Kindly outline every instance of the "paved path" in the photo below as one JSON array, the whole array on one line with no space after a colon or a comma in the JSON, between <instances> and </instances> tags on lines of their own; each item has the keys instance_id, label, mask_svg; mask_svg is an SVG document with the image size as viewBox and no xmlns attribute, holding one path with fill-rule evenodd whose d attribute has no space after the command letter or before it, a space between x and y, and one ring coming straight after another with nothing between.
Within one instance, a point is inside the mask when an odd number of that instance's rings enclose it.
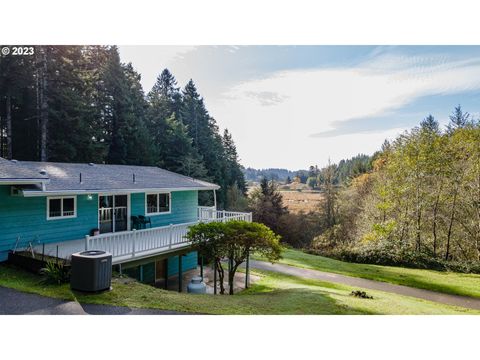
<instances>
[{"instance_id":1,"label":"paved path","mask_svg":"<svg viewBox=\"0 0 480 360\"><path fill-rule=\"evenodd\" d=\"M356 287L393 293L401 295L409 296L426 300L450 305L480 310L480 299L442 293L400 285L360 278L302 268L281 264L273 264L266 262L251 260L250 266L257 269L271 271L294 276L325 281L335 283L343 284Z\"/></svg>"},{"instance_id":2,"label":"paved path","mask_svg":"<svg viewBox=\"0 0 480 360\"><path fill-rule=\"evenodd\" d=\"M19 314L32 315L129 315L172 315L183 314L178 312L152 309L143 309L104 305L87 304L83 304L73 301L66 301L22 292L12 289L0 287L0 315L15 315Z\"/></svg>"}]
</instances>

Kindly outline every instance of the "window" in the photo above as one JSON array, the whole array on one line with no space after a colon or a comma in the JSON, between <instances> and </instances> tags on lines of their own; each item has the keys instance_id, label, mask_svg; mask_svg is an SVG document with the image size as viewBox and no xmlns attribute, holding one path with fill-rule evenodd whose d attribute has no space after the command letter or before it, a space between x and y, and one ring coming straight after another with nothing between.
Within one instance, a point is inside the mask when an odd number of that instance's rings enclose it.
<instances>
[{"instance_id":1,"label":"window","mask_svg":"<svg viewBox=\"0 0 480 360\"><path fill-rule=\"evenodd\" d=\"M146 214L149 215L153 214L170 213L170 193L155 193L151 194L146 194Z\"/></svg>"},{"instance_id":2,"label":"window","mask_svg":"<svg viewBox=\"0 0 480 360\"><path fill-rule=\"evenodd\" d=\"M47 198L47 220L56 219L72 218L76 217L76 197L57 197L55 198Z\"/></svg>"}]
</instances>

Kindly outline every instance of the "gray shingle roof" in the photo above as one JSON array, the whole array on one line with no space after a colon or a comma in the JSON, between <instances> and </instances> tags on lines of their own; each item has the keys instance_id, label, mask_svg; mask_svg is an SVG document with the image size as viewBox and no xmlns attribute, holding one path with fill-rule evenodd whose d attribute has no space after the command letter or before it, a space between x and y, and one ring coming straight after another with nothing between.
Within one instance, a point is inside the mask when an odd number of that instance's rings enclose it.
<instances>
[{"instance_id":1,"label":"gray shingle roof","mask_svg":"<svg viewBox=\"0 0 480 360\"><path fill-rule=\"evenodd\" d=\"M155 167L145 166L119 165L91 164L67 163L41 162L21 161L13 162L0 158L0 179L19 179L30 178L49 181L45 184L45 190L50 192L73 191L96 191L158 189L182 190L195 189L201 190L218 189L218 185L195 179Z\"/></svg>"},{"instance_id":2,"label":"gray shingle roof","mask_svg":"<svg viewBox=\"0 0 480 360\"><path fill-rule=\"evenodd\" d=\"M37 180L46 180L48 177L39 173L38 171L23 166L19 166L19 162L15 161L11 161L1 158L0 159L0 180L9 180L13 179L20 180L30 180L28 179Z\"/></svg>"}]
</instances>

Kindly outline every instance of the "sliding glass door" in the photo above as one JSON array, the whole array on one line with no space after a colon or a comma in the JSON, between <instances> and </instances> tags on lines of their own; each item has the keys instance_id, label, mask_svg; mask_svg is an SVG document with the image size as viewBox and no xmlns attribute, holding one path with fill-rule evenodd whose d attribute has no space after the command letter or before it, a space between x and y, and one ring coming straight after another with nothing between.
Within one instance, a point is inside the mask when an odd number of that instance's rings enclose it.
<instances>
[{"instance_id":1,"label":"sliding glass door","mask_svg":"<svg viewBox=\"0 0 480 360\"><path fill-rule=\"evenodd\" d=\"M128 195L107 195L103 196L99 196L99 227L100 233L104 233L124 231L128 230Z\"/></svg>"}]
</instances>

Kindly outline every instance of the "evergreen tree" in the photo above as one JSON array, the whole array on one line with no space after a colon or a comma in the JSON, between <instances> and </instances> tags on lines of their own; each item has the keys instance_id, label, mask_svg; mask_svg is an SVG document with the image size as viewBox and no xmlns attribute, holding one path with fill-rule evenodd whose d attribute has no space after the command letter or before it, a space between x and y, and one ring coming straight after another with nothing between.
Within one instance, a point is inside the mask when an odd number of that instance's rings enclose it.
<instances>
[{"instance_id":1,"label":"evergreen tree","mask_svg":"<svg viewBox=\"0 0 480 360\"><path fill-rule=\"evenodd\" d=\"M284 215L288 214L288 210L283 204L283 198L281 194L277 189L277 187L273 181L269 181L265 178L263 178L260 183L260 187L254 190L251 196L251 207L253 214L253 220L262 223L266 225L276 232L280 229L280 220Z\"/></svg>"},{"instance_id":2,"label":"evergreen tree","mask_svg":"<svg viewBox=\"0 0 480 360\"><path fill-rule=\"evenodd\" d=\"M450 132L455 130L456 129L464 127L467 125L470 119L470 114L467 112L463 112L460 105L458 105L454 110L452 114L449 116L450 122L447 127Z\"/></svg>"},{"instance_id":3,"label":"evergreen tree","mask_svg":"<svg viewBox=\"0 0 480 360\"><path fill-rule=\"evenodd\" d=\"M246 187L245 180L241 166L239 163L238 155L235 144L230 133L227 128L226 130L225 128L222 141L225 154L226 169L225 170L225 176L228 180L227 185L231 187L234 183L238 188L244 195L246 192Z\"/></svg>"},{"instance_id":4,"label":"evergreen tree","mask_svg":"<svg viewBox=\"0 0 480 360\"><path fill-rule=\"evenodd\" d=\"M208 177L214 182L220 185L221 189L218 193L218 199L221 205L226 206L226 190L229 184L234 183L226 176L227 162L223 140L215 121L209 114L205 107L203 100L197 91L195 84L190 80L185 87L182 92L181 121L186 125L190 136L193 140L193 145L198 152L203 158Z\"/></svg>"},{"instance_id":5,"label":"evergreen tree","mask_svg":"<svg viewBox=\"0 0 480 360\"><path fill-rule=\"evenodd\" d=\"M34 57L30 56L4 56L0 55L0 156L6 158L15 158L21 160L38 158L37 143L37 120L35 110L36 103L35 88Z\"/></svg>"},{"instance_id":6,"label":"evergreen tree","mask_svg":"<svg viewBox=\"0 0 480 360\"><path fill-rule=\"evenodd\" d=\"M140 83L140 77L133 69L131 65L123 65L120 61L117 47L111 47L108 51L108 56L103 75L105 96L103 97L107 101L103 104L104 122L109 146L107 158L107 163L118 164L152 164L151 155L153 151L147 133L144 121L146 104L142 96L143 92Z\"/></svg>"},{"instance_id":7,"label":"evergreen tree","mask_svg":"<svg viewBox=\"0 0 480 360\"><path fill-rule=\"evenodd\" d=\"M192 140L189 136L185 126L177 119L174 112L166 121L166 126L165 141L162 145L163 162L162 164L165 169L199 179L207 179L207 172L201 158L193 147Z\"/></svg>"},{"instance_id":8,"label":"evergreen tree","mask_svg":"<svg viewBox=\"0 0 480 360\"><path fill-rule=\"evenodd\" d=\"M156 161L157 165L171 171L178 172L182 174L196 178L207 180L208 176L202 158L192 143L193 141L188 132L187 127L176 117L181 104L179 89L176 85L177 83L175 79L168 69L165 69L157 79L157 81L148 95L149 105L148 120L149 128L154 137L154 141L157 155Z\"/></svg>"},{"instance_id":9,"label":"evergreen tree","mask_svg":"<svg viewBox=\"0 0 480 360\"><path fill-rule=\"evenodd\" d=\"M426 129L425 130L430 132L439 133L439 125L438 121L435 120L434 117L430 114L422 121L420 125L422 129Z\"/></svg>"}]
</instances>

